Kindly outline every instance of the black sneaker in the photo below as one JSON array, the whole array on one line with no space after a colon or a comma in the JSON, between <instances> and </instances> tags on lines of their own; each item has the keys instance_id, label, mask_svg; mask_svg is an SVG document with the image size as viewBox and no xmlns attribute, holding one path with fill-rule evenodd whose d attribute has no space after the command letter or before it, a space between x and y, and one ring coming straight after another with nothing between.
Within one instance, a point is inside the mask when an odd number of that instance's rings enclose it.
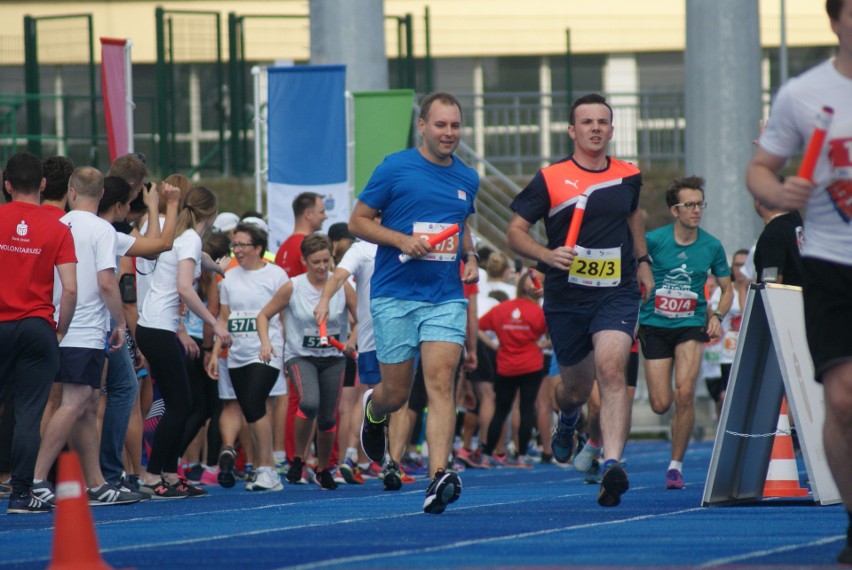
<instances>
[{"instance_id":1,"label":"black sneaker","mask_svg":"<svg viewBox=\"0 0 852 570\"><path fill-rule=\"evenodd\" d=\"M432 514L439 514L443 513L447 505L456 501L461 494L462 486L459 475L453 471L438 470L426 491L426 497L423 509L425 513Z\"/></svg>"},{"instance_id":2,"label":"black sneaker","mask_svg":"<svg viewBox=\"0 0 852 570\"><path fill-rule=\"evenodd\" d=\"M333 474L330 469L327 468L323 470L318 472L317 476L320 487L325 490L337 490L338 485L334 478Z\"/></svg>"},{"instance_id":3,"label":"black sneaker","mask_svg":"<svg viewBox=\"0 0 852 570\"><path fill-rule=\"evenodd\" d=\"M206 496L208 492L201 488L191 484L185 477L179 477L178 482L174 486L180 491L185 493L190 498L197 498Z\"/></svg>"},{"instance_id":4,"label":"black sneaker","mask_svg":"<svg viewBox=\"0 0 852 570\"><path fill-rule=\"evenodd\" d=\"M188 469L184 469L184 474L189 483L193 485L198 485L201 481L201 477L204 472L204 467L200 463L196 463Z\"/></svg>"},{"instance_id":5,"label":"black sneaker","mask_svg":"<svg viewBox=\"0 0 852 570\"><path fill-rule=\"evenodd\" d=\"M54 487L49 481L41 481L41 482L33 484L32 491L33 496L55 508L56 501Z\"/></svg>"},{"instance_id":6,"label":"black sneaker","mask_svg":"<svg viewBox=\"0 0 852 570\"><path fill-rule=\"evenodd\" d=\"M232 446L224 446L221 451L218 460L219 472L217 476L217 480L220 486L224 488L230 488L234 486L236 482L235 470L236 452Z\"/></svg>"},{"instance_id":7,"label":"black sneaker","mask_svg":"<svg viewBox=\"0 0 852 570\"><path fill-rule=\"evenodd\" d=\"M374 423L369 420L367 414L367 408L372 397L372 389L366 392L362 399L364 414L360 434L360 439L362 447L366 455L373 461L379 464L383 462L387 447L387 442L385 430L388 423L386 417L381 423Z\"/></svg>"},{"instance_id":8,"label":"black sneaker","mask_svg":"<svg viewBox=\"0 0 852 570\"><path fill-rule=\"evenodd\" d=\"M391 459L386 465L383 472L383 481L384 489L390 491L396 491L402 488L403 483L401 478L399 465Z\"/></svg>"},{"instance_id":9,"label":"black sneaker","mask_svg":"<svg viewBox=\"0 0 852 570\"><path fill-rule=\"evenodd\" d=\"M621 495L625 493L629 488L629 483L627 475L624 469L619 463L615 462L605 469L601 482L601 486L598 498L598 505L605 507L613 507L619 505L621 501Z\"/></svg>"},{"instance_id":10,"label":"black sneaker","mask_svg":"<svg viewBox=\"0 0 852 570\"><path fill-rule=\"evenodd\" d=\"M155 500L176 499L183 499L189 497L186 493L177 488L177 486L168 484L163 478L158 483L149 487L152 491L151 498Z\"/></svg>"},{"instance_id":11,"label":"black sneaker","mask_svg":"<svg viewBox=\"0 0 852 570\"><path fill-rule=\"evenodd\" d=\"M96 506L130 504L138 502L142 499L141 494L128 491L123 491L108 483L106 483L95 489L88 489L87 492L89 506Z\"/></svg>"},{"instance_id":12,"label":"black sneaker","mask_svg":"<svg viewBox=\"0 0 852 570\"><path fill-rule=\"evenodd\" d=\"M848 543L847 544L844 549L839 554L837 559L839 564L843 564L852 565L852 544Z\"/></svg>"},{"instance_id":13,"label":"black sneaker","mask_svg":"<svg viewBox=\"0 0 852 570\"><path fill-rule=\"evenodd\" d=\"M48 503L36 497L30 492L22 493L12 492L9 498L9 502L7 510L7 514L26 514L49 513L53 511L53 507Z\"/></svg>"},{"instance_id":14,"label":"black sneaker","mask_svg":"<svg viewBox=\"0 0 852 570\"><path fill-rule=\"evenodd\" d=\"M289 468L287 472L286 477L289 483L294 484L298 484L302 478L303 473L304 465L302 458L298 457L294 457L290 464Z\"/></svg>"}]
</instances>

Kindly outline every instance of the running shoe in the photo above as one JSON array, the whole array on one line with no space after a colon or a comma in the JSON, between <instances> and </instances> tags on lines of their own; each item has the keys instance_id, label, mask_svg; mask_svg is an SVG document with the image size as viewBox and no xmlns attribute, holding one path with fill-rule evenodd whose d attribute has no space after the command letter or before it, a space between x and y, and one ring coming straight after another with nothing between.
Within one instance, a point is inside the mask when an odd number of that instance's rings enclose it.
<instances>
[{"instance_id":1,"label":"running shoe","mask_svg":"<svg viewBox=\"0 0 852 570\"><path fill-rule=\"evenodd\" d=\"M837 559L840 564L852 565L852 543L847 542L845 547L839 554Z\"/></svg>"},{"instance_id":2,"label":"running shoe","mask_svg":"<svg viewBox=\"0 0 852 570\"><path fill-rule=\"evenodd\" d=\"M667 470L666 477L665 488L669 490L680 490L685 488L685 483L683 479L681 471L675 468Z\"/></svg>"},{"instance_id":3,"label":"running shoe","mask_svg":"<svg viewBox=\"0 0 852 570\"><path fill-rule=\"evenodd\" d=\"M338 485L334 479L331 469L327 468L322 470L317 473L317 479L321 488L325 490L337 490Z\"/></svg>"},{"instance_id":4,"label":"running shoe","mask_svg":"<svg viewBox=\"0 0 852 570\"><path fill-rule=\"evenodd\" d=\"M256 471L257 475L254 480L246 483L245 489L249 491L280 491L284 489L279 475L273 467L259 467Z\"/></svg>"},{"instance_id":5,"label":"running shoe","mask_svg":"<svg viewBox=\"0 0 852 570\"><path fill-rule=\"evenodd\" d=\"M188 468L184 468L184 475L189 482L194 485L200 484L204 471L204 467L200 463L196 463Z\"/></svg>"},{"instance_id":6,"label":"running shoe","mask_svg":"<svg viewBox=\"0 0 852 570\"><path fill-rule=\"evenodd\" d=\"M387 448L387 440L385 431L388 424L387 417L377 423L370 421L367 411L372 397L373 390L369 389L364 395L362 399L364 414L360 434L360 440L363 449L368 458L377 463L381 463L384 459Z\"/></svg>"},{"instance_id":7,"label":"running shoe","mask_svg":"<svg viewBox=\"0 0 852 570\"><path fill-rule=\"evenodd\" d=\"M361 474L364 479L376 479L382 477L382 470L381 466L377 463L372 461L367 468L361 468Z\"/></svg>"},{"instance_id":8,"label":"running shoe","mask_svg":"<svg viewBox=\"0 0 852 570\"><path fill-rule=\"evenodd\" d=\"M209 486L218 485L218 476L219 470L218 466L214 467L208 467L210 466L204 468L204 471L201 476L200 483L202 485Z\"/></svg>"},{"instance_id":9,"label":"running shoe","mask_svg":"<svg viewBox=\"0 0 852 570\"><path fill-rule=\"evenodd\" d=\"M401 466L405 473L415 478L424 477L428 477L429 473L428 467L422 457L416 457L409 454L405 454L402 459ZM479 457L481 461L481 451Z\"/></svg>"},{"instance_id":10,"label":"running shoe","mask_svg":"<svg viewBox=\"0 0 852 570\"><path fill-rule=\"evenodd\" d=\"M462 447L456 452L456 459L467 467L470 468L483 468L481 461L482 456L480 450L472 451Z\"/></svg>"},{"instance_id":11,"label":"running shoe","mask_svg":"<svg viewBox=\"0 0 852 570\"><path fill-rule=\"evenodd\" d=\"M275 468L276 472L280 475L285 475L289 467L289 464L286 460L281 462L275 460Z\"/></svg>"},{"instance_id":12,"label":"running shoe","mask_svg":"<svg viewBox=\"0 0 852 570\"><path fill-rule=\"evenodd\" d=\"M98 488L92 489L87 489L88 502L89 506L101 506L127 504L131 504L139 502L142 498L141 493L122 490L106 482Z\"/></svg>"},{"instance_id":13,"label":"running shoe","mask_svg":"<svg viewBox=\"0 0 852 570\"><path fill-rule=\"evenodd\" d=\"M10 496L6 514L29 514L48 513L52 512L53 508L50 504L34 496L31 492L19 493L13 491Z\"/></svg>"},{"instance_id":14,"label":"running shoe","mask_svg":"<svg viewBox=\"0 0 852 570\"><path fill-rule=\"evenodd\" d=\"M621 495L625 493L629 488L629 481L626 473L620 464L616 461L612 460L611 464L607 467L605 464L605 470L601 482L601 486L598 498L598 505L605 507L613 507L619 505L621 501Z\"/></svg>"},{"instance_id":15,"label":"running shoe","mask_svg":"<svg viewBox=\"0 0 852 570\"><path fill-rule=\"evenodd\" d=\"M348 484L364 484L364 479L361 474L360 469L357 464L350 459L347 458L340 464L339 469L340 473Z\"/></svg>"},{"instance_id":16,"label":"running shoe","mask_svg":"<svg viewBox=\"0 0 852 570\"><path fill-rule=\"evenodd\" d=\"M385 466L383 473L383 483L385 491L396 491L402 488L403 482L402 484L401 472L398 463L390 459Z\"/></svg>"},{"instance_id":17,"label":"running shoe","mask_svg":"<svg viewBox=\"0 0 852 570\"><path fill-rule=\"evenodd\" d=\"M33 484L32 491L32 495L51 506L55 506L56 501L54 487L49 481L41 481L41 482Z\"/></svg>"},{"instance_id":18,"label":"running shoe","mask_svg":"<svg viewBox=\"0 0 852 570\"><path fill-rule=\"evenodd\" d=\"M492 459L496 467L511 468L531 469L534 467L517 456L507 454L499 456L495 455Z\"/></svg>"},{"instance_id":19,"label":"running shoe","mask_svg":"<svg viewBox=\"0 0 852 570\"><path fill-rule=\"evenodd\" d=\"M181 490L175 485L171 485L162 478L158 483L152 486L146 486L150 488L152 492L151 498L155 500L178 499L184 499L188 497L187 493Z\"/></svg>"},{"instance_id":20,"label":"running shoe","mask_svg":"<svg viewBox=\"0 0 852 570\"><path fill-rule=\"evenodd\" d=\"M301 457L294 457L290 463L286 476L289 483L294 484L302 483L304 468L305 470L305 465ZM305 480L303 484L307 482Z\"/></svg>"},{"instance_id":21,"label":"running shoe","mask_svg":"<svg viewBox=\"0 0 852 570\"><path fill-rule=\"evenodd\" d=\"M185 493L190 498L198 498L206 496L208 493L207 491L199 487L192 484L184 477L179 477L179 481L175 484L179 490Z\"/></svg>"},{"instance_id":22,"label":"running shoe","mask_svg":"<svg viewBox=\"0 0 852 570\"><path fill-rule=\"evenodd\" d=\"M574 436L575 430L573 426L569 428L562 420L564 416L561 412L552 435L551 444L554 459L560 463L566 463L571 459L574 448Z\"/></svg>"},{"instance_id":23,"label":"running shoe","mask_svg":"<svg viewBox=\"0 0 852 570\"><path fill-rule=\"evenodd\" d=\"M345 484L347 483L346 479L341 473L337 466L333 466L329 468L332 474L335 481L338 485Z\"/></svg>"},{"instance_id":24,"label":"running shoe","mask_svg":"<svg viewBox=\"0 0 852 570\"><path fill-rule=\"evenodd\" d=\"M574 457L573 465L576 470L580 472L585 472L589 470L593 461L597 456L600 449L600 446L595 446L588 442L587 441Z\"/></svg>"},{"instance_id":25,"label":"running shoe","mask_svg":"<svg viewBox=\"0 0 852 570\"><path fill-rule=\"evenodd\" d=\"M236 484L235 466L237 453L234 448L229 446L224 446L221 451L218 460L219 471L217 478L219 485L225 488L231 488Z\"/></svg>"},{"instance_id":26,"label":"running shoe","mask_svg":"<svg viewBox=\"0 0 852 570\"><path fill-rule=\"evenodd\" d=\"M593 459L588 469L584 473L584 484L596 484L600 483L600 464L597 459Z\"/></svg>"},{"instance_id":27,"label":"running shoe","mask_svg":"<svg viewBox=\"0 0 852 570\"><path fill-rule=\"evenodd\" d=\"M439 469L436 473L426 491L426 497L423 509L426 514L439 514L443 513L448 504L455 502L460 496L462 488L461 478L453 471L446 471Z\"/></svg>"}]
</instances>

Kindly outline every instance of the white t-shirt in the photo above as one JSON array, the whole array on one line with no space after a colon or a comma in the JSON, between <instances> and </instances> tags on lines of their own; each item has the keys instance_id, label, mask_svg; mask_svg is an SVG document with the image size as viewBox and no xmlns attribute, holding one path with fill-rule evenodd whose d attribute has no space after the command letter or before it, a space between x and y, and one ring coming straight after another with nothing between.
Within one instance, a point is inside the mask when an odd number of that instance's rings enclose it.
<instances>
[{"instance_id":1,"label":"white t-shirt","mask_svg":"<svg viewBox=\"0 0 852 570\"><path fill-rule=\"evenodd\" d=\"M335 347L319 348L319 331L313 313L322 293L307 280L307 273L292 278L293 289L290 301L285 313L285 329L286 333L284 362L296 356L318 357L343 356ZM329 301L329 315L327 321L327 334L336 337L342 342L346 342L348 335L348 315L346 308L344 288L340 288Z\"/></svg>"},{"instance_id":2,"label":"white t-shirt","mask_svg":"<svg viewBox=\"0 0 852 570\"><path fill-rule=\"evenodd\" d=\"M157 263L157 259L151 260L140 257L136 259L136 275L137 297L137 309L141 315L145 297L147 294L152 279L152 275ZM159 220L161 232L165 223L165 217L160 215ZM146 233L148 225L147 220L140 230L142 236Z\"/></svg>"},{"instance_id":3,"label":"white t-shirt","mask_svg":"<svg viewBox=\"0 0 852 570\"><path fill-rule=\"evenodd\" d=\"M275 294L289 279L284 270L273 263L265 263L261 269L247 271L239 266L230 269L219 284L221 304L229 307L230 313L228 327L232 337L232 344L228 351L228 368L235 368L261 362L258 357L260 342L256 326L256 316ZM271 345L276 349L276 355L269 365L280 369L282 364L282 352L283 342L281 320L277 314L269 321L269 337Z\"/></svg>"},{"instance_id":4,"label":"white t-shirt","mask_svg":"<svg viewBox=\"0 0 852 570\"><path fill-rule=\"evenodd\" d=\"M827 134L825 145L815 168L814 177L815 188L808 202L804 228L805 234L803 256L818 258L846 265L852 265L852 202L852 107L852 79L839 74L832 59L814 67L786 83L781 89L772 107L767 127L760 139L760 146L768 152L781 157L791 157L810 140L818 113L825 105L833 108L834 116Z\"/></svg>"},{"instance_id":5,"label":"white t-shirt","mask_svg":"<svg viewBox=\"0 0 852 570\"><path fill-rule=\"evenodd\" d=\"M109 313L102 297L98 283L98 273L103 270L116 270L116 232L112 225L90 212L74 210L62 217L61 221L70 227L74 239L77 262L76 274L77 282L77 300L75 312L67 334L59 346L97 349L104 349L109 327Z\"/></svg>"},{"instance_id":6,"label":"white t-shirt","mask_svg":"<svg viewBox=\"0 0 852 570\"><path fill-rule=\"evenodd\" d=\"M180 298L177 289L177 280L179 261L186 259L192 259L195 263L193 279L199 278L201 271L201 258L202 242L200 236L190 227L174 240L173 248L160 254L154 269L150 275L150 287L145 295L144 302L139 311L139 324L148 328L177 331L180 321L179 309L180 305Z\"/></svg>"},{"instance_id":7,"label":"white t-shirt","mask_svg":"<svg viewBox=\"0 0 852 570\"><path fill-rule=\"evenodd\" d=\"M376 254L378 246L372 243L363 241L355 241L344 255L338 267L345 269L354 277L357 295L358 341L358 350L362 352L376 351L376 347L370 310L370 284L374 270Z\"/></svg>"}]
</instances>

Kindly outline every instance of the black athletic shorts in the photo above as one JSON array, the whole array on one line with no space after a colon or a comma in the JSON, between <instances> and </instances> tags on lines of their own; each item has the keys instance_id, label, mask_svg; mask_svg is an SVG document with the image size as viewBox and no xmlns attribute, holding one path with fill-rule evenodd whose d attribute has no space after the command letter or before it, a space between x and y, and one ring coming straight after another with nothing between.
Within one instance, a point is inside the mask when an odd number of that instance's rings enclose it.
<instances>
[{"instance_id":1,"label":"black athletic shorts","mask_svg":"<svg viewBox=\"0 0 852 570\"><path fill-rule=\"evenodd\" d=\"M672 328L647 325L640 325L638 333L643 355L648 360L673 358L676 345L693 340L703 343L709 342L709 338L704 327L693 326L689 327L676 327Z\"/></svg>"},{"instance_id":2,"label":"black athletic shorts","mask_svg":"<svg viewBox=\"0 0 852 570\"><path fill-rule=\"evenodd\" d=\"M806 333L817 380L821 382L822 374L832 366L852 359L852 299L852 266L848 266L812 258L803 258L804 282L803 292Z\"/></svg>"},{"instance_id":3,"label":"black athletic shorts","mask_svg":"<svg viewBox=\"0 0 852 570\"><path fill-rule=\"evenodd\" d=\"M99 390L106 357L104 349L96 349L72 347L60 347L59 352L60 367L58 377L60 383L86 385Z\"/></svg>"}]
</instances>

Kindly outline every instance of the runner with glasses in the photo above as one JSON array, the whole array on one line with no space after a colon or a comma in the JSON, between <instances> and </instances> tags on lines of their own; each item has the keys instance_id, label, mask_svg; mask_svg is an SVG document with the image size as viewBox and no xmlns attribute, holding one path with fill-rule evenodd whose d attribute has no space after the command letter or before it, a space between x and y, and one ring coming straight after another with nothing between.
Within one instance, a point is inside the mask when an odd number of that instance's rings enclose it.
<instances>
[{"instance_id":1,"label":"runner with glasses","mask_svg":"<svg viewBox=\"0 0 852 570\"><path fill-rule=\"evenodd\" d=\"M665 198L675 222L648 233L646 239L656 286L649 301L640 307L639 336L645 361L645 372L652 410L658 414L665 414L675 404L672 426L671 462L667 471L665 483L667 489L683 489L682 464L695 421L694 399L696 382L700 371L704 343L722 336L721 324L732 303L733 293L730 270L722 243L699 227L706 204L704 200L703 177L691 176L672 181ZM707 302L703 292L709 271L715 276L722 291L717 311L707 315ZM674 391L672 387L672 371L674 367Z\"/></svg>"}]
</instances>

